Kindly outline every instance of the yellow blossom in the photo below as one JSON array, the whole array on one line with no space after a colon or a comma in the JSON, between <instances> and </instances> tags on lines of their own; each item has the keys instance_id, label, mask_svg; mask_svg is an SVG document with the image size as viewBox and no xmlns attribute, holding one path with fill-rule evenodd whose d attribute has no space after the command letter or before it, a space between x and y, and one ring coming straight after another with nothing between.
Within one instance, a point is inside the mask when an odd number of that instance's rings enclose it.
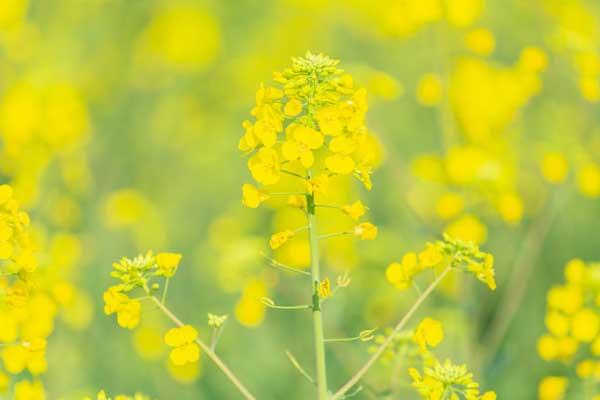
<instances>
[{"instance_id":1,"label":"yellow blossom","mask_svg":"<svg viewBox=\"0 0 600 400\"><path fill-rule=\"evenodd\" d=\"M176 272L181 259L183 255L176 253L158 253L156 257L157 266L159 270L157 275L162 276L168 277L172 277Z\"/></svg>"},{"instance_id":2,"label":"yellow blossom","mask_svg":"<svg viewBox=\"0 0 600 400\"><path fill-rule=\"evenodd\" d=\"M363 240L374 240L377 236L378 232L378 228L370 222L366 222L360 224L354 227L353 234Z\"/></svg>"},{"instance_id":3,"label":"yellow blossom","mask_svg":"<svg viewBox=\"0 0 600 400\"><path fill-rule=\"evenodd\" d=\"M549 182L553 184L558 184L562 183L566 179L568 172L569 168L568 163L565 157L562 153L556 152L545 154L542 160L541 165L541 169L543 177Z\"/></svg>"},{"instance_id":4,"label":"yellow blossom","mask_svg":"<svg viewBox=\"0 0 600 400\"><path fill-rule=\"evenodd\" d=\"M443 90L442 82L440 77L434 74L425 74L420 80L418 84L417 95L417 99L419 103L425 106L433 106L439 104L442 98Z\"/></svg>"},{"instance_id":5,"label":"yellow blossom","mask_svg":"<svg viewBox=\"0 0 600 400\"><path fill-rule=\"evenodd\" d=\"M421 321L415 330L412 339L415 342L419 345L422 351L426 351L428 347L435 347L443 340L444 336L443 326L441 322L430 318L426 318Z\"/></svg>"},{"instance_id":6,"label":"yellow blossom","mask_svg":"<svg viewBox=\"0 0 600 400\"><path fill-rule=\"evenodd\" d=\"M244 184L242 187L242 204L250 208L256 208L263 202L270 198L267 192L263 190L257 188L253 185L249 184Z\"/></svg>"},{"instance_id":7,"label":"yellow blossom","mask_svg":"<svg viewBox=\"0 0 600 400\"><path fill-rule=\"evenodd\" d=\"M562 400L567 388L568 384L568 379L564 377L554 376L549 376L542 379L538 387L538 396L539 400Z\"/></svg>"},{"instance_id":8,"label":"yellow blossom","mask_svg":"<svg viewBox=\"0 0 600 400\"><path fill-rule=\"evenodd\" d=\"M278 232L272 235L269 244L272 249L275 250L282 246L282 245L295 235L295 232L291 230L283 230L285 231Z\"/></svg>"},{"instance_id":9,"label":"yellow blossom","mask_svg":"<svg viewBox=\"0 0 600 400\"><path fill-rule=\"evenodd\" d=\"M200 356L200 349L197 343L195 342L198 336L198 332L190 325L186 325L170 329L165 335L164 339L166 344L173 348L170 353L170 359L172 363L179 366L198 361Z\"/></svg>"},{"instance_id":10,"label":"yellow blossom","mask_svg":"<svg viewBox=\"0 0 600 400\"><path fill-rule=\"evenodd\" d=\"M351 217L352 219L357 220L365 214L367 209L360 200L357 201L351 204L346 205L342 207L342 211Z\"/></svg>"}]
</instances>

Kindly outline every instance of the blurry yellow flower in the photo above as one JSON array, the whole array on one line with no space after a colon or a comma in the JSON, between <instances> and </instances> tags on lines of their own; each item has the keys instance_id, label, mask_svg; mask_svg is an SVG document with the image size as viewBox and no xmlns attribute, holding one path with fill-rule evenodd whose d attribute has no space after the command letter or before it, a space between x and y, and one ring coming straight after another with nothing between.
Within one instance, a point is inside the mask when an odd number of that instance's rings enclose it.
<instances>
[{"instance_id":1,"label":"blurry yellow flower","mask_svg":"<svg viewBox=\"0 0 600 400\"><path fill-rule=\"evenodd\" d=\"M370 222L365 222L355 226L353 231L354 235L358 237L363 240L374 240L377 236L378 232L378 228Z\"/></svg>"},{"instance_id":2,"label":"blurry yellow flower","mask_svg":"<svg viewBox=\"0 0 600 400\"><path fill-rule=\"evenodd\" d=\"M346 205L342 207L342 211L351 217L352 219L357 220L365 214L367 209L360 200L357 201L351 204Z\"/></svg>"},{"instance_id":3,"label":"blurry yellow flower","mask_svg":"<svg viewBox=\"0 0 600 400\"><path fill-rule=\"evenodd\" d=\"M585 196L595 198L600 197L600 167L595 163L589 163L581 167L577 172L577 179L578 187L581 193Z\"/></svg>"},{"instance_id":4,"label":"blurry yellow flower","mask_svg":"<svg viewBox=\"0 0 600 400\"><path fill-rule=\"evenodd\" d=\"M398 288L402 290L411 286L413 277L420 271L420 269L417 263L417 255L413 252L409 252L404 255L400 263L393 263L388 266L386 270L386 279Z\"/></svg>"},{"instance_id":5,"label":"blurry yellow flower","mask_svg":"<svg viewBox=\"0 0 600 400\"><path fill-rule=\"evenodd\" d=\"M464 215L446 226L445 233L454 238L473 243L478 244L485 242L487 235L487 227L476 217L472 215Z\"/></svg>"},{"instance_id":6,"label":"blurry yellow flower","mask_svg":"<svg viewBox=\"0 0 600 400\"><path fill-rule=\"evenodd\" d=\"M578 259L573 259L568 262L565 267L565 277L567 281L572 284L578 284L583 283L586 275L587 270L585 264L582 260Z\"/></svg>"},{"instance_id":7,"label":"blurry yellow flower","mask_svg":"<svg viewBox=\"0 0 600 400\"><path fill-rule=\"evenodd\" d=\"M484 6L484 0L445 0L444 2L446 6L446 19L452 24L459 27L464 27L470 25L479 17L483 10Z\"/></svg>"},{"instance_id":8,"label":"blurry yellow flower","mask_svg":"<svg viewBox=\"0 0 600 400\"><path fill-rule=\"evenodd\" d=\"M417 91L417 99L420 104L426 106L433 106L439 104L442 98L443 90L442 82L441 78L437 75L433 74L424 74L419 81Z\"/></svg>"},{"instance_id":9,"label":"blurry yellow flower","mask_svg":"<svg viewBox=\"0 0 600 400\"><path fill-rule=\"evenodd\" d=\"M596 365L596 364L593 360L589 359L585 360L584 360L577 364L576 368L576 372L579 377L584 379L590 377L594 372Z\"/></svg>"},{"instance_id":10,"label":"blurry yellow flower","mask_svg":"<svg viewBox=\"0 0 600 400\"><path fill-rule=\"evenodd\" d=\"M263 202L269 199L269 194L265 191L257 188L253 185L249 184L244 184L242 187L242 204L250 208L256 208Z\"/></svg>"},{"instance_id":11,"label":"blurry yellow flower","mask_svg":"<svg viewBox=\"0 0 600 400\"><path fill-rule=\"evenodd\" d=\"M208 12L194 5L174 5L166 9L159 10L144 31L140 43L142 52L161 61L176 70L183 71L195 71L205 66L213 61L217 53L220 43L220 30L217 20Z\"/></svg>"},{"instance_id":12,"label":"blurry yellow flower","mask_svg":"<svg viewBox=\"0 0 600 400\"><path fill-rule=\"evenodd\" d=\"M583 342L592 342L597 336L600 329L600 318L594 310L586 308L580 310L573 315L572 322L572 336L576 339Z\"/></svg>"},{"instance_id":13,"label":"blurry yellow flower","mask_svg":"<svg viewBox=\"0 0 600 400\"><path fill-rule=\"evenodd\" d=\"M572 314L579 310L583 306L584 300L582 290L578 287L570 285L566 286L556 286L550 289L547 295L547 300L549 308L561 311L567 314Z\"/></svg>"},{"instance_id":14,"label":"blurry yellow flower","mask_svg":"<svg viewBox=\"0 0 600 400\"><path fill-rule=\"evenodd\" d=\"M430 318L424 318L419 324L415 330L413 335L412 340L419 345L422 351L426 351L430 347L434 348L444 339L444 330L441 322Z\"/></svg>"},{"instance_id":15,"label":"blurry yellow flower","mask_svg":"<svg viewBox=\"0 0 600 400\"><path fill-rule=\"evenodd\" d=\"M493 267L494 259L491 254L486 254L483 263L469 263L468 270L474 273L480 281L486 283L491 290L496 290L495 271Z\"/></svg>"},{"instance_id":16,"label":"blurry yellow flower","mask_svg":"<svg viewBox=\"0 0 600 400\"><path fill-rule=\"evenodd\" d=\"M600 77L583 76L579 81L579 86L582 96L588 101L592 103L596 103L600 101Z\"/></svg>"},{"instance_id":17,"label":"blurry yellow flower","mask_svg":"<svg viewBox=\"0 0 600 400\"><path fill-rule=\"evenodd\" d=\"M184 384L191 384L195 382L200 376L202 372L200 360L196 362L191 363L187 363L183 365L177 365L170 361L170 358L167 363L167 368L170 375L173 379L179 383Z\"/></svg>"},{"instance_id":18,"label":"blurry yellow flower","mask_svg":"<svg viewBox=\"0 0 600 400\"><path fill-rule=\"evenodd\" d=\"M163 340L160 330L156 326L144 325L146 326L141 326L134 332L133 339L134 346L138 354L145 360L156 360L164 353Z\"/></svg>"},{"instance_id":19,"label":"blurry yellow flower","mask_svg":"<svg viewBox=\"0 0 600 400\"><path fill-rule=\"evenodd\" d=\"M279 232L278 232L272 235L269 242L270 247L274 250L278 249L280 247L291 238L295 236L295 232L291 230L287 230Z\"/></svg>"},{"instance_id":20,"label":"blurry yellow flower","mask_svg":"<svg viewBox=\"0 0 600 400\"><path fill-rule=\"evenodd\" d=\"M35 381L31 382L27 380L22 380L15 384L14 389L14 400L45 400L46 397L43 385L40 381Z\"/></svg>"},{"instance_id":21,"label":"blurry yellow flower","mask_svg":"<svg viewBox=\"0 0 600 400\"><path fill-rule=\"evenodd\" d=\"M519 61L519 65L524 69L528 71L535 72L540 72L546 69L548 61L546 53L542 50L536 47L525 47L521 52Z\"/></svg>"},{"instance_id":22,"label":"blurry yellow flower","mask_svg":"<svg viewBox=\"0 0 600 400\"><path fill-rule=\"evenodd\" d=\"M567 176L569 169L568 163L564 154L558 152L554 152L545 154L542 160L541 165L541 169L543 177L549 182L555 184L563 183Z\"/></svg>"},{"instance_id":23,"label":"blurry yellow flower","mask_svg":"<svg viewBox=\"0 0 600 400\"><path fill-rule=\"evenodd\" d=\"M568 318L562 314L556 311L552 311L547 313L545 320L546 327L550 333L557 337L563 337L567 335L569 330L570 323Z\"/></svg>"},{"instance_id":24,"label":"blurry yellow flower","mask_svg":"<svg viewBox=\"0 0 600 400\"><path fill-rule=\"evenodd\" d=\"M503 220L510 224L514 224L518 223L521 219L523 215L523 203L520 197L515 193L510 192L500 195L498 201L498 210Z\"/></svg>"},{"instance_id":25,"label":"blurry yellow flower","mask_svg":"<svg viewBox=\"0 0 600 400\"><path fill-rule=\"evenodd\" d=\"M483 28L479 28L471 31L466 35L465 42L466 46L471 50L476 53L482 55L489 55L494 51L495 47L495 40L493 34L488 30Z\"/></svg>"},{"instance_id":26,"label":"blurry yellow flower","mask_svg":"<svg viewBox=\"0 0 600 400\"><path fill-rule=\"evenodd\" d=\"M431 243L427 243L425 250L421 251L418 255L419 262L426 268L436 267L444 258L443 254L440 251L439 247Z\"/></svg>"},{"instance_id":27,"label":"blurry yellow flower","mask_svg":"<svg viewBox=\"0 0 600 400\"><path fill-rule=\"evenodd\" d=\"M439 198L436 204L436 211L439 217L443 219L449 219L454 217L461 212L464 208L464 202L463 198L459 194L453 193L446 193Z\"/></svg>"},{"instance_id":28,"label":"blurry yellow flower","mask_svg":"<svg viewBox=\"0 0 600 400\"><path fill-rule=\"evenodd\" d=\"M157 267L158 265L158 276L172 277L176 272L181 259L183 255L176 253L159 253L156 257Z\"/></svg>"},{"instance_id":29,"label":"blurry yellow flower","mask_svg":"<svg viewBox=\"0 0 600 400\"><path fill-rule=\"evenodd\" d=\"M306 198L306 196L298 195L290 195L287 200L287 204L292 207L302 209L306 209L307 205Z\"/></svg>"},{"instance_id":30,"label":"blurry yellow flower","mask_svg":"<svg viewBox=\"0 0 600 400\"><path fill-rule=\"evenodd\" d=\"M543 377L538 387L538 395L539 400L563 400L568 384L568 379L564 377L554 376Z\"/></svg>"},{"instance_id":31,"label":"blurry yellow flower","mask_svg":"<svg viewBox=\"0 0 600 400\"><path fill-rule=\"evenodd\" d=\"M184 326L173 328L166 333L164 339L166 344L171 347L175 347L170 351L170 359L173 364L179 366L198 361L200 356L200 349L196 341L198 333L191 325L184 325Z\"/></svg>"}]
</instances>

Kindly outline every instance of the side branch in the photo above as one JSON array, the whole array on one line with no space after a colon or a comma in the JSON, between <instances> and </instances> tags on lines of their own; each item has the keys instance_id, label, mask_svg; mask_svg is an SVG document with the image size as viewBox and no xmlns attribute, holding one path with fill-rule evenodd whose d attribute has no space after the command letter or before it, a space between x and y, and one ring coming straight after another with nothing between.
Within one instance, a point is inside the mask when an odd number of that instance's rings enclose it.
<instances>
[{"instance_id":1,"label":"side branch","mask_svg":"<svg viewBox=\"0 0 600 400\"><path fill-rule=\"evenodd\" d=\"M332 396L330 400L341 399L368 371L384 352L386 349L392 342L395 337L404 327L419 307L446 275L452 267L448 266L442 272L427 288L419 297L413 305L397 324L393 331L379 347L376 351L362 367L353 375L349 381L345 384Z\"/></svg>"},{"instance_id":2,"label":"side branch","mask_svg":"<svg viewBox=\"0 0 600 400\"><path fill-rule=\"evenodd\" d=\"M197 337L196 342L208 356L222 371L233 384L240 392L246 400L256 400L256 399L225 364L221 358L207 345ZM173 323L180 327L184 325L182 321L177 318L165 305L154 296L151 296L152 301L158 306Z\"/></svg>"}]
</instances>

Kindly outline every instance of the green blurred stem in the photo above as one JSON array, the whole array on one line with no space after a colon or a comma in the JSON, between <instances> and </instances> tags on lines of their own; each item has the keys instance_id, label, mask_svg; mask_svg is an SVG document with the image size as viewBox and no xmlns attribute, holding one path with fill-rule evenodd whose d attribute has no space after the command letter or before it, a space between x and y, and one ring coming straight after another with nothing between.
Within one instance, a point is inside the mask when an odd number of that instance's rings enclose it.
<instances>
[{"instance_id":1,"label":"green blurred stem","mask_svg":"<svg viewBox=\"0 0 600 400\"><path fill-rule=\"evenodd\" d=\"M330 399L331 400L341 399L368 371L384 352L398 334L408 322L420 306L442 280L450 270L451 266L447 266L418 298L412 306L399 322L391 333L362 367L352 376L350 380L341 387Z\"/></svg>"},{"instance_id":2,"label":"green blurred stem","mask_svg":"<svg viewBox=\"0 0 600 400\"><path fill-rule=\"evenodd\" d=\"M328 396L326 364L323 324L323 319L321 309L321 302L316 289L320 281L320 269L319 248L315 209L314 195L307 193L307 213L309 232L309 240L311 255L312 295L313 332L315 349L316 369L316 377L318 396L318 400L327 400Z\"/></svg>"},{"instance_id":3,"label":"green blurred stem","mask_svg":"<svg viewBox=\"0 0 600 400\"><path fill-rule=\"evenodd\" d=\"M168 276L165 280L165 282L162 296L161 301L162 304L164 304L166 300L168 290L170 279Z\"/></svg>"},{"instance_id":4,"label":"green blurred stem","mask_svg":"<svg viewBox=\"0 0 600 400\"><path fill-rule=\"evenodd\" d=\"M221 358L207 345L201 340L198 337L195 341L202 349L206 354L228 378L234 386L238 389L245 399L250 400L257 400L225 364ZM154 296L150 296L152 300L174 324L181 328L185 324L177 318L159 299Z\"/></svg>"},{"instance_id":5,"label":"green blurred stem","mask_svg":"<svg viewBox=\"0 0 600 400\"><path fill-rule=\"evenodd\" d=\"M480 356L476 361L480 364L485 363L497 353L525 297L532 276L535 270L539 256L553 223L567 198L567 194L563 189L553 194L542 213L532 222L513 265L509 278L502 286L505 288L494 318L486 330L487 334L482 341Z\"/></svg>"}]
</instances>

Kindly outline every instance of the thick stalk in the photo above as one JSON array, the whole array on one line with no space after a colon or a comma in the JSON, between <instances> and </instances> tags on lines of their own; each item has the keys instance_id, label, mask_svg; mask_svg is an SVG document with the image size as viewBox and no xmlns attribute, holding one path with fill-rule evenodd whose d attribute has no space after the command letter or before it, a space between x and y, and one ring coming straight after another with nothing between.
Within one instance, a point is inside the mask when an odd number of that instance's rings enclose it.
<instances>
[{"instance_id":1,"label":"thick stalk","mask_svg":"<svg viewBox=\"0 0 600 400\"><path fill-rule=\"evenodd\" d=\"M231 382L240 392L245 399L250 400L256 400L256 399L226 365L220 357L207 345L201 339L196 339L196 342L213 362L218 366ZM174 324L180 327L184 325L182 321L177 318L164 304L155 297L151 296L152 300Z\"/></svg>"},{"instance_id":2,"label":"thick stalk","mask_svg":"<svg viewBox=\"0 0 600 400\"><path fill-rule=\"evenodd\" d=\"M311 193L306 196L307 202L307 212L309 232L309 240L311 255L312 297L313 331L315 351L316 373L317 388L319 400L327 400L328 396L326 367L323 322L321 307L321 301L317 292L317 287L320 281L319 245L315 211L314 197Z\"/></svg>"}]
</instances>

